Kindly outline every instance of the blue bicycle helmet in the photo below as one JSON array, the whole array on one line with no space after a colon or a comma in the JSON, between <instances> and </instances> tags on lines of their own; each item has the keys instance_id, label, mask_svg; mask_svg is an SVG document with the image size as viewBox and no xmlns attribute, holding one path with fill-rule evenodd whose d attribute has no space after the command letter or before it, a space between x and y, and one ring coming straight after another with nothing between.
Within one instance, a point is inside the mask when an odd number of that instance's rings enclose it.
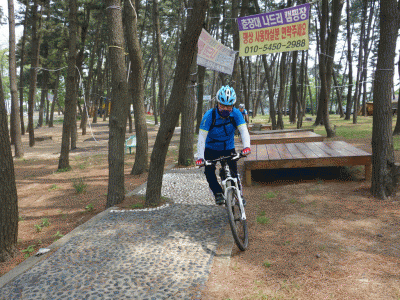
<instances>
[{"instance_id":1,"label":"blue bicycle helmet","mask_svg":"<svg viewBox=\"0 0 400 300\"><path fill-rule=\"evenodd\" d=\"M227 105L234 105L236 101L236 95L235 90L231 87L227 85L228 86L222 86L219 91L218 91L216 96L217 100L220 104Z\"/></svg>"}]
</instances>

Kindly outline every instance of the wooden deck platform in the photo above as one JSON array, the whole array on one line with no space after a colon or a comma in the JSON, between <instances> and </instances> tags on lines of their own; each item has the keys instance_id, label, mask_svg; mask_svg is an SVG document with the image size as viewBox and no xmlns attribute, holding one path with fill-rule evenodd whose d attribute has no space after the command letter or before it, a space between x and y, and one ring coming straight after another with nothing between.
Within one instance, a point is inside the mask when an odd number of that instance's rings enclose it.
<instances>
[{"instance_id":1,"label":"wooden deck platform","mask_svg":"<svg viewBox=\"0 0 400 300\"><path fill-rule=\"evenodd\" d=\"M245 181L247 185L251 185L251 171L259 169L300 168L315 167L338 166L346 166L365 165L365 176L366 180L370 180L371 176L371 154L355 147L343 141L333 141L331 142L316 142L296 143L278 144L256 145L252 148L252 154L244 160Z\"/></svg>"},{"instance_id":2,"label":"wooden deck platform","mask_svg":"<svg viewBox=\"0 0 400 300\"><path fill-rule=\"evenodd\" d=\"M310 128L312 129L292 129L274 130L253 130L249 129L250 136L251 135L268 134L286 133L289 132L300 132L309 131L314 132L314 129Z\"/></svg>"},{"instance_id":3,"label":"wooden deck platform","mask_svg":"<svg viewBox=\"0 0 400 300\"><path fill-rule=\"evenodd\" d=\"M301 131L299 132L288 132L272 134L252 135L250 140L251 145L274 144L290 143L313 142L322 142L324 139L324 137L311 131Z\"/></svg>"},{"instance_id":4,"label":"wooden deck platform","mask_svg":"<svg viewBox=\"0 0 400 300\"><path fill-rule=\"evenodd\" d=\"M272 129L272 125L266 124L255 124L251 123L253 124L248 124L248 129L251 130L255 128L259 128L259 130L270 130Z\"/></svg>"}]
</instances>

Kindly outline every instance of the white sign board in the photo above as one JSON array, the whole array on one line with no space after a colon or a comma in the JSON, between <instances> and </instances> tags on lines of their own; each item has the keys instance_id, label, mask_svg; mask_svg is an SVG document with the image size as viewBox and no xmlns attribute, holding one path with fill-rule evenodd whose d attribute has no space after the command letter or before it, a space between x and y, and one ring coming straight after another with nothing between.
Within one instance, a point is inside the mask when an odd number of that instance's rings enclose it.
<instances>
[{"instance_id":1,"label":"white sign board","mask_svg":"<svg viewBox=\"0 0 400 300\"><path fill-rule=\"evenodd\" d=\"M198 42L198 49L197 64L213 70L231 75L233 71L233 69L235 58L235 52L229 48L223 45L213 38L206 30L202 29Z\"/></svg>"}]
</instances>

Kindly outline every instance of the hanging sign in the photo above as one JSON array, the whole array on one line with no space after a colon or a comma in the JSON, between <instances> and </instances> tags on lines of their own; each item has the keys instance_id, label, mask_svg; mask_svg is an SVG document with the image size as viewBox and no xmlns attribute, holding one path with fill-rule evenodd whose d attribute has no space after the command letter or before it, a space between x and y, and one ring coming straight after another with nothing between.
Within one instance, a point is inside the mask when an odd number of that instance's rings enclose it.
<instances>
[{"instance_id":1,"label":"hanging sign","mask_svg":"<svg viewBox=\"0 0 400 300\"><path fill-rule=\"evenodd\" d=\"M235 52L229 48L225 46L220 43L209 34L206 30L202 29L198 42L198 47L197 64L216 71L228 74L232 74L235 58Z\"/></svg>"},{"instance_id":2,"label":"hanging sign","mask_svg":"<svg viewBox=\"0 0 400 300\"><path fill-rule=\"evenodd\" d=\"M305 4L273 12L249 16L238 18L238 22L240 42L239 56L245 56L260 55L270 53L304 50L309 49L309 17L310 3Z\"/></svg>"}]
</instances>

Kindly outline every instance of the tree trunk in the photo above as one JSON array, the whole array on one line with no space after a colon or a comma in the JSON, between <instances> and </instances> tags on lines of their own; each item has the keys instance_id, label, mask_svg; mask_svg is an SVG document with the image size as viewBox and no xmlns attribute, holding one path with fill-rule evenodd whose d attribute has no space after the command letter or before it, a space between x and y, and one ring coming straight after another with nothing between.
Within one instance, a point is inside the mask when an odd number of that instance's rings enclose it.
<instances>
[{"instance_id":1,"label":"tree trunk","mask_svg":"<svg viewBox=\"0 0 400 300\"><path fill-rule=\"evenodd\" d=\"M371 4L370 10L368 14L368 24L365 35L364 40L363 51L364 49L363 62L362 80L363 84L362 103L362 115L365 116L367 115L366 109L367 95L367 82L368 63L368 59L370 51L370 47L369 47L372 25L372 21L374 17L375 5L375 1L372 1ZM366 1L366 6L368 6L368 0L364 0L365 3Z\"/></svg>"},{"instance_id":2,"label":"tree trunk","mask_svg":"<svg viewBox=\"0 0 400 300\"><path fill-rule=\"evenodd\" d=\"M373 196L381 199L385 199L396 191L397 185L398 169L395 163L392 132L392 112L391 101L393 84L395 52L399 26L400 14L399 3L395 0L388 0L380 2L380 37L378 49L378 55L373 94L374 109L373 114L372 149L372 177L371 192Z\"/></svg>"},{"instance_id":3,"label":"tree trunk","mask_svg":"<svg viewBox=\"0 0 400 300\"><path fill-rule=\"evenodd\" d=\"M263 65L264 63L265 74L267 81L268 88L269 104L269 112L271 121L272 129L272 130L276 130L277 129L276 120L276 115L274 99L274 94L273 79L271 73L271 68L268 64L266 59L266 55L262 55Z\"/></svg>"},{"instance_id":4,"label":"tree trunk","mask_svg":"<svg viewBox=\"0 0 400 300\"><path fill-rule=\"evenodd\" d=\"M398 99L397 114L396 124L395 127L393 131L393 135L400 135L400 101L399 101L400 99ZM399 49L399 54L398 69L399 79L400 77L400 51Z\"/></svg>"},{"instance_id":5,"label":"tree trunk","mask_svg":"<svg viewBox=\"0 0 400 300\"><path fill-rule=\"evenodd\" d=\"M59 160L58 169L70 169L69 160L69 152L70 140L73 128L73 124L76 114L76 68L75 70L76 62L76 54L77 32L77 0L69 0L69 42L68 65L66 83L65 105L63 126L60 157Z\"/></svg>"},{"instance_id":6,"label":"tree trunk","mask_svg":"<svg viewBox=\"0 0 400 300\"><path fill-rule=\"evenodd\" d=\"M353 119L353 124L357 124L357 119L359 108L359 101L361 90L361 86L360 84L362 71L363 59L363 44L368 41L364 41L365 29L366 18L367 10L367 2L364 0L363 2L362 13L361 26L361 30L359 42L359 47L358 64L357 69L356 84L356 88L355 93L353 97L354 108Z\"/></svg>"},{"instance_id":7,"label":"tree trunk","mask_svg":"<svg viewBox=\"0 0 400 300\"><path fill-rule=\"evenodd\" d=\"M20 71L19 78L20 76L19 85L20 110L21 134L21 135L25 135L24 114L24 95L23 91L24 83L24 72L23 72L25 61L25 50L26 32L28 21L27 21L29 9L26 5L24 19L22 23L24 27L23 32L23 34L21 40L21 50L20 67Z\"/></svg>"},{"instance_id":8,"label":"tree trunk","mask_svg":"<svg viewBox=\"0 0 400 300\"><path fill-rule=\"evenodd\" d=\"M296 106L299 100L298 98L297 87L297 67L298 51L293 51L292 56L292 66L291 75L292 77L290 89L290 97L291 101L290 112L290 123L294 124L296 121Z\"/></svg>"},{"instance_id":9,"label":"tree trunk","mask_svg":"<svg viewBox=\"0 0 400 300\"><path fill-rule=\"evenodd\" d=\"M147 171L148 165L148 139L147 128L144 105L144 96L143 63L142 53L139 41L137 29L137 14L129 4L125 1L124 5L125 5L124 11L125 15L124 22L125 25L127 45L129 50L129 56L131 63L130 86L133 103L135 128L137 145L136 144L135 162L130 173L133 175L138 175Z\"/></svg>"},{"instance_id":10,"label":"tree trunk","mask_svg":"<svg viewBox=\"0 0 400 300\"><path fill-rule=\"evenodd\" d=\"M279 90L277 101L278 118L277 123L277 129L284 129L283 116L283 109L284 95L286 87L286 59L287 53L283 52L281 55L280 71L279 76L280 79Z\"/></svg>"},{"instance_id":11,"label":"tree trunk","mask_svg":"<svg viewBox=\"0 0 400 300\"><path fill-rule=\"evenodd\" d=\"M17 244L18 230L18 203L13 161L11 149L10 140L7 122L7 113L5 107L4 93L3 93L1 73L0 74L0 167L0 231L0 262L3 262L15 253Z\"/></svg>"},{"instance_id":12,"label":"tree trunk","mask_svg":"<svg viewBox=\"0 0 400 300\"><path fill-rule=\"evenodd\" d=\"M303 89L304 87L304 75L306 71L305 66L305 51L302 51L301 61L300 70L300 79L299 77L300 85L300 98L298 102L298 113L297 128L299 129L302 127L303 117L305 114L306 105L305 98L305 94Z\"/></svg>"},{"instance_id":13,"label":"tree trunk","mask_svg":"<svg viewBox=\"0 0 400 300\"><path fill-rule=\"evenodd\" d=\"M346 4L347 24L346 28L347 30L347 43L348 47L347 56L349 68L348 79L349 77L348 85L349 83L348 90L347 99L345 120L350 120L352 103L352 98L353 78L352 71L353 67L352 60L352 47L351 49L352 44L351 42L352 36L350 26L351 19L350 14L350 1L352 0L347 0Z\"/></svg>"},{"instance_id":14,"label":"tree trunk","mask_svg":"<svg viewBox=\"0 0 400 300\"><path fill-rule=\"evenodd\" d=\"M24 153L23 147L21 139L21 127L20 122L18 97L17 80L16 68L15 33L15 27L14 4L14 0L8 0L9 20L9 73L10 81L11 103L12 112L11 113L13 116L11 125L13 128L12 133L13 131L14 136L12 140L14 141L15 157L23 157Z\"/></svg>"},{"instance_id":15,"label":"tree trunk","mask_svg":"<svg viewBox=\"0 0 400 300\"><path fill-rule=\"evenodd\" d=\"M111 72L112 70L112 104L109 125L110 129L109 146L109 178L107 199L106 208L111 207L122 202L125 196L124 179L124 145L126 129L126 121L129 104L127 90L125 58L124 35L122 23L122 14L121 10L115 9L110 9L110 7L121 7L120 0L107 0L106 3L107 22L110 35L110 45L109 49Z\"/></svg>"},{"instance_id":16,"label":"tree trunk","mask_svg":"<svg viewBox=\"0 0 400 300\"><path fill-rule=\"evenodd\" d=\"M60 70L57 70L56 73L55 86L53 92L53 101L51 107L50 117L48 125L49 127L53 127L53 122L55 105L58 101L58 91L60 76Z\"/></svg>"},{"instance_id":17,"label":"tree trunk","mask_svg":"<svg viewBox=\"0 0 400 300\"><path fill-rule=\"evenodd\" d=\"M206 69L205 67L199 65L198 68L198 83L199 81L198 90L198 97L196 113L196 126L195 133L199 135L199 129L203 114L203 107L204 85L204 81Z\"/></svg>"},{"instance_id":18,"label":"tree trunk","mask_svg":"<svg viewBox=\"0 0 400 300\"><path fill-rule=\"evenodd\" d=\"M328 138L335 136L335 130L330 127L329 114L328 107L329 99L333 68L333 59L335 52L342 8L343 4L342 0L333 0L332 5L332 14L328 36L327 40L324 39L327 32L328 18L329 9L328 8L328 0L323 0L322 5L322 17L320 33L321 54L320 55L320 68L321 87L320 100L319 102L322 107L323 122L327 133Z\"/></svg>"},{"instance_id":19,"label":"tree trunk","mask_svg":"<svg viewBox=\"0 0 400 300\"><path fill-rule=\"evenodd\" d=\"M158 132L151 157L148 181L146 195L146 205L155 205L160 203L161 197L162 180L163 176L165 160L170 141L173 135L186 94L186 91L181 88L186 87L188 83L190 69L197 46L198 39L201 32L209 2L208 0L197 0L191 1L193 9L189 10L190 14L187 21L187 28L183 35L176 66L176 74L170 97L166 109L168 112L168 118L166 115L163 121Z\"/></svg>"},{"instance_id":20,"label":"tree trunk","mask_svg":"<svg viewBox=\"0 0 400 300\"><path fill-rule=\"evenodd\" d=\"M153 24L156 36L157 54L159 79L158 92L159 109L160 121L162 121L164 111L165 101L165 94L164 89L165 81L164 76L163 55L161 38L160 25L159 15L158 8L158 0L153 0Z\"/></svg>"},{"instance_id":21,"label":"tree trunk","mask_svg":"<svg viewBox=\"0 0 400 300\"><path fill-rule=\"evenodd\" d=\"M184 101L182 109L181 118L182 122L181 129L179 149L178 160L178 165L184 166L188 166L192 164L194 159L194 125L195 111L194 109L196 101L196 87L197 77L196 73L197 67L197 53L195 53L193 57L192 65L190 71L189 81L186 90L187 95Z\"/></svg>"},{"instance_id":22,"label":"tree trunk","mask_svg":"<svg viewBox=\"0 0 400 300\"><path fill-rule=\"evenodd\" d=\"M239 57L240 65L241 79L243 90L244 100L245 106L246 108L250 108L250 100L248 96L249 95L248 91L248 87L249 88L246 80L245 69L245 65L242 57Z\"/></svg>"},{"instance_id":23,"label":"tree trunk","mask_svg":"<svg viewBox=\"0 0 400 300\"><path fill-rule=\"evenodd\" d=\"M338 85L338 82L336 78L336 74L337 73L333 72L333 77L335 88L337 94L338 102L338 109L340 117L340 118L344 117L344 114L342 104L342 93L341 89Z\"/></svg>"},{"instance_id":24,"label":"tree trunk","mask_svg":"<svg viewBox=\"0 0 400 300\"><path fill-rule=\"evenodd\" d=\"M34 134L34 124L33 118L35 101L36 89L36 82L38 70L37 70L39 63L40 38L40 35L38 31L37 24L39 20L37 9L38 9L38 5L37 0L35 0L33 4L32 11L32 53L31 60L30 79L30 83L28 103L28 122L29 142L29 146L32 147L35 145Z\"/></svg>"},{"instance_id":25,"label":"tree trunk","mask_svg":"<svg viewBox=\"0 0 400 300\"><path fill-rule=\"evenodd\" d=\"M102 70L103 58L103 54L101 45L100 47L99 45L98 52L97 68L96 73L97 75L96 82L93 89L95 98L94 103L94 113L92 123L97 123L98 111L100 111L99 115L101 118L102 112L101 114L102 109L101 105L102 103L101 99L103 94L102 85L104 78L105 71ZM100 91L101 89L101 93L100 95Z\"/></svg>"},{"instance_id":26,"label":"tree trunk","mask_svg":"<svg viewBox=\"0 0 400 300\"><path fill-rule=\"evenodd\" d=\"M37 127L39 128L43 126L44 114L44 109L46 104L47 94L48 93L47 88L48 77L49 73L47 70L43 70L42 79L42 84L41 97L39 111L39 117Z\"/></svg>"}]
</instances>

